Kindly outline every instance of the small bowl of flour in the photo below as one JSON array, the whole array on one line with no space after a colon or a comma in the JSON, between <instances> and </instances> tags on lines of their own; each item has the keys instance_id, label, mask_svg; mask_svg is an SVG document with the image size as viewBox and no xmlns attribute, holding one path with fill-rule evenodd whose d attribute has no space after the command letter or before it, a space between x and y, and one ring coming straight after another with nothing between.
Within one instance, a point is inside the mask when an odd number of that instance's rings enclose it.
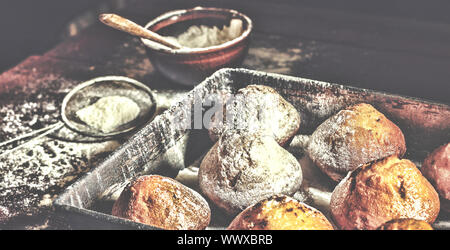
<instances>
[{"instance_id":1,"label":"small bowl of flour","mask_svg":"<svg viewBox=\"0 0 450 250\"><path fill-rule=\"evenodd\" d=\"M145 25L146 28L167 38L181 47L180 49L173 49L147 39L141 38L143 44L151 62L159 72L171 80L180 84L192 86L197 84L219 69L227 67L238 67L242 62L248 52L250 40L250 35L253 28L251 19L245 15L237 11L228 9L196 7L192 9L170 11L154 19Z\"/></svg>"}]
</instances>

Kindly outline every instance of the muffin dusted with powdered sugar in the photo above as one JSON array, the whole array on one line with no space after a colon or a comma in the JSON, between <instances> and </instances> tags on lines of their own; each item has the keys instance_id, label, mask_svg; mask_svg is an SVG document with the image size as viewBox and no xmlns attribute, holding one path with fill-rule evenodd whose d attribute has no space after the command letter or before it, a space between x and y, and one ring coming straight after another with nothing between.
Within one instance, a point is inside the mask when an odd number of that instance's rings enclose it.
<instances>
[{"instance_id":1,"label":"muffin dusted with powdered sugar","mask_svg":"<svg viewBox=\"0 0 450 250\"><path fill-rule=\"evenodd\" d=\"M275 141L272 136L261 133L248 134L237 131L232 133L228 132L223 135L209 151L204 158L200 166L199 173L199 184L203 193L217 205L223 209L229 214L235 215L251 205L261 200L276 194L292 195L299 189L302 182L302 172L300 164L297 159Z\"/></svg>"},{"instance_id":2,"label":"muffin dusted with powdered sugar","mask_svg":"<svg viewBox=\"0 0 450 250\"><path fill-rule=\"evenodd\" d=\"M219 110L212 118L210 128L208 129L210 137L213 141L217 141L222 134L227 131L239 131L247 133L251 133L260 130L269 135L272 135L280 145L284 145L296 134L300 127L301 118L298 112L293 105L288 102L278 93L273 88L263 85L249 85L246 87L238 90L235 96L230 97L233 99L223 100L223 110Z\"/></svg>"},{"instance_id":3,"label":"muffin dusted with powdered sugar","mask_svg":"<svg viewBox=\"0 0 450 250\"><path fill-rule=\"evenodd\" d=\"M393 155L401 157L406 152L406 148L404 136L400 128L369 104L361 103L344 109L340 111L322 123L313 133L310 139L307 151L309 156L317 166L331 178L336 181L340 181L348 172L353 170L366 163Z\"/></svg>"}]
</instances>

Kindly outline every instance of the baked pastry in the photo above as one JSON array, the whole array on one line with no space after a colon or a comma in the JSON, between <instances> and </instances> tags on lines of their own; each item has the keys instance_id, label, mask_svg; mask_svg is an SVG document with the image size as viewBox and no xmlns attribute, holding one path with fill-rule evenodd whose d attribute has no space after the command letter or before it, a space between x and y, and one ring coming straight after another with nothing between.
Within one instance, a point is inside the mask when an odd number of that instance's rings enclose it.
<instances>
[{"instance_id":1,"label":"baked pastry","mask_svg":"<svg viewBox=\"0 0 450 250\"><path fill-rule=\"evenodd\" d=\"M390 220L400 218L411 218L419 220L423 220L432 224L438 215L440 207L438 194L431 185L412 162L406 159L401 160L394 156L390 157L371 163L365 165L349 173L346 178L339 183L334 190L331 197L330 207L334 220L341 229L375 229Z\"/></svg>"},{"instance_id":2,"label":"baked pastry","mask_svg":"<svg viewBox=\"0 0 450 250\"><path fill-rule=\"evenodd\" d=\"M277 195L263 200L247 208L238 215L234 219L228 227L229 230L333 230L333 227L324 215L318 210L303 203L284 195Z\"/></svg>"},{"instance_id":3,"label":"baked pastry","mask_svg":"<svg viewBox=\"0 0 450 250\"><path fill-rule=\"evenodd\" d=\"M272 136L259 133L249 134L238 131L224 133L221 137L209 151L201 162L198 175L200 188L205 195L219 207L223 209L230 215L234 215L251 205L263 199L276 194L282 194L291 195L299 189L302 181L302 172L300 164L296 158L278 144Z\"/></svg>"},{"instance_id":4,"label":"baked pastry","mask_svg":"<svg viewBox=\"0 0 450 250\"><path fill-rule=\"evenodd\" d=\"M205 199L199 194L193 190L170 178L156 175L149 175L139 177L128 185L123 191L113 206L112 211L112 215L128 219L134 221L165 229L174 230L198 230L206 228L209 225L211 214L209 206Z\"/></svg>"},{"instance_id":5,"label":"baked pastry","mask_svg":"<svg viewBox=\"0 0 450 250\"><path fill-rule=\"evenodd\" d=\"M222 135L224 131L235 130L254 132L258 130L266 130L266 134L272 134L277 142L281 145L283 145L296 134L299 129L301 120L299 114L292 104L288 102L272 88L264 85L249 85L246 87L238 90L235 96L225 98L223 105L223 109L218 111L212 116L210 125L208 131L211 139L215 142Z\"/></svg>"},{"instance_id":6,"label":"baked pastry","mask_svg":"<svg viewBox=\"0 0 450 250\"><path fill-rule=\"evenodd\" d=\"M422 220L418 220L407 218L403 218L405 219L395 219L388 222L387 222L377 229L382 230L433 230L432 226L428 223Z\"/></svg>"},{"instance_id":7,"label":"baked pastry","mask_svg":"<svg viewBox=\"0 0 450 250\"><path fill-rule=\"evenodd\" d=\"M440 146L427 156L422 165L421 170L423 174L432 184L436 189L441 197L441 207L447 211L450 211L450 143Z\"/></svg>"},{"instance_id":8,"label":"baked pastry","mask_svg":"<svg viewBox=\"0 0 450 250\"><path fill-rule=\"evenodd\" d=\"M366 163L393 155L402 157L406 150L404 135L398 127L381 113L369 104L361 103L344 109L340 111L322 123L312 134L307 150L309 156L318 167L331 178L336 181L340 181L349 172Z\"/></svg>"}]
</instances>

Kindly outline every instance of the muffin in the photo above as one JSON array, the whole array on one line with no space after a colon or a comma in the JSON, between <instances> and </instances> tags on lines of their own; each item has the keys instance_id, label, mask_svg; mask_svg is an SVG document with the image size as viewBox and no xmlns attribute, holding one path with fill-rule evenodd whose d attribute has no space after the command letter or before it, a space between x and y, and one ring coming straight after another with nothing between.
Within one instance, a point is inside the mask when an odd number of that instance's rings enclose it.
<instances>
[{"instance_id":1,"label":"muffin","mask_svg":"<svg viewBox=\"0 0 450 250\"><path fill-rule=\"evenodd\" d=\"M338 182L349 172L366 163L393 155L400 157L405 153L406 149L404 136L401 130L381 113L369 104L361 103L342 110L325 121L315 130L311 136L307 151L309 156L318 167L331 178Z\"/></svg>"},{"instance_id":2,"label":"muffin","mask_svg":"<svg viewBox=\"0 0 450 250\"><path fill-rule=\"evenodd\" d=\"M349 173L336 187L331 195L330 209L337 225L342 229L376 229L386 222L393 219L404 218L420 219L432 224L438 215L440 207L438 194L430 183L422 175L418 168L410 161L405 159L401 160L395 156L391 156L384 159L371 163L365 165Z\"/></svg>"},{"instance_id":3,"label":"muffin","mask_svg":"<svg viewBox=\"0 0 450 250\"><path fill-rule=\"evenodd\" d=\"M291 195L299 189L302 181L302 172L300 164L296 158L278 144L272 136L263 134L259 132L252 134L242 133L237 131L230 133L225 133L221 137L209 151L201 162L198 175L200 188L205 195L219 207L226 211L229 215L235 215L251 205L263 199L276 194L280 194Z\"/></svg>"},{"instance_id":4,"label":"muffin","mask_svg":"<svg viewBox=\"0 0 450 250\"><path fill-rule=\"evenodd\" d=\"M395 219L385 223L385 224L378 228L380 230L433 230L432 226L428 223L424 221L406 218L402 219Z\"/></svg>"},{"instance_id":5,"label":"muffin","mask_svg":"<svg viewBox=\"0 0 450 250\"><path fill-rule=\"evenodd\" d=\"M300 116L296 109L272 88L264 85L249 85L246 87L238 90L235 95L226 99L222 110L218 110L212 117L208 130L210 138L215 142L225 131L236 130L254 132L260 130L265 130L267 134L271 134L280 145L284 145L296 134L300 127Z\"/></svg>"},{"instance_id":6,"label":"muffin","mask_svg":"<svg viewBox=\"0 0 450 250\"><path fill-rule=\"evenodd\" d=\"M436 189L441 197L441 207L447 211L450 211L450 143L440 146L427 156L422 165L421 170L423 174L432 184Z\"/></svg>"},{"instance_id":7,"label":"muffin","mask_svg":"<svg viewBox=\"0 0 450 250\"><path fill-rule=\"evenodd\" d=\"M230 230L333 230L333 226L321 212L316 209L289 197L282 195L277 195L263 200L247 208L238 215L231 223L228 228Z\"/></svg>"},{"instance_id":8,"label":"muffin","mask_svg":"<svg viewBox=\"0 0 450 250\"><path fill-rule=\"evenodd\" d=\"M149 175L147 176L142 176L131 182L123 191L113 206L112 211L112 215L128 219L134 221L165 229L174 230L198 230L206 228L209 225L211 214L209 206L205 199L199 194L193 190L170 178L156 175Z\"/></svg>"}]
</instances>

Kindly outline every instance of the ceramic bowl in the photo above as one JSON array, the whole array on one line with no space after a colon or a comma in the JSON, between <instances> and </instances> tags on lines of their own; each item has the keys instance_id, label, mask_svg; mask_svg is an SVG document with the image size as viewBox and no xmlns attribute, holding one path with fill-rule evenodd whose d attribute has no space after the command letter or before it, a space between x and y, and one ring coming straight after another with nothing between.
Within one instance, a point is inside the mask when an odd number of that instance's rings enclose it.
<instances>
[{"instance_id":1,"label":"ceramic bowl","mask_svg":"<svg viewBox=\"0 0 450 250\"><path fill-rule=\"evenodd\" d=\"M241 35L234 39L218 45L205 48L192 48L172 49L158 44L147 39L140 39L144 45L151 62L158 71L171 80L180 84L192 86L199 83L218 69L226 67L231 68L239 66L248 52L251 31L253 26L250 18L243 14L231 9L211 8L196 7L192 9L170 11L154 19L146 24L145 28L164 36L176 36L184 32L192 25L199 25L216 26L220 29L225 25L229 25L231 19L237 18L243 21L243 31Z\"/></svg>"}]
</instances>

